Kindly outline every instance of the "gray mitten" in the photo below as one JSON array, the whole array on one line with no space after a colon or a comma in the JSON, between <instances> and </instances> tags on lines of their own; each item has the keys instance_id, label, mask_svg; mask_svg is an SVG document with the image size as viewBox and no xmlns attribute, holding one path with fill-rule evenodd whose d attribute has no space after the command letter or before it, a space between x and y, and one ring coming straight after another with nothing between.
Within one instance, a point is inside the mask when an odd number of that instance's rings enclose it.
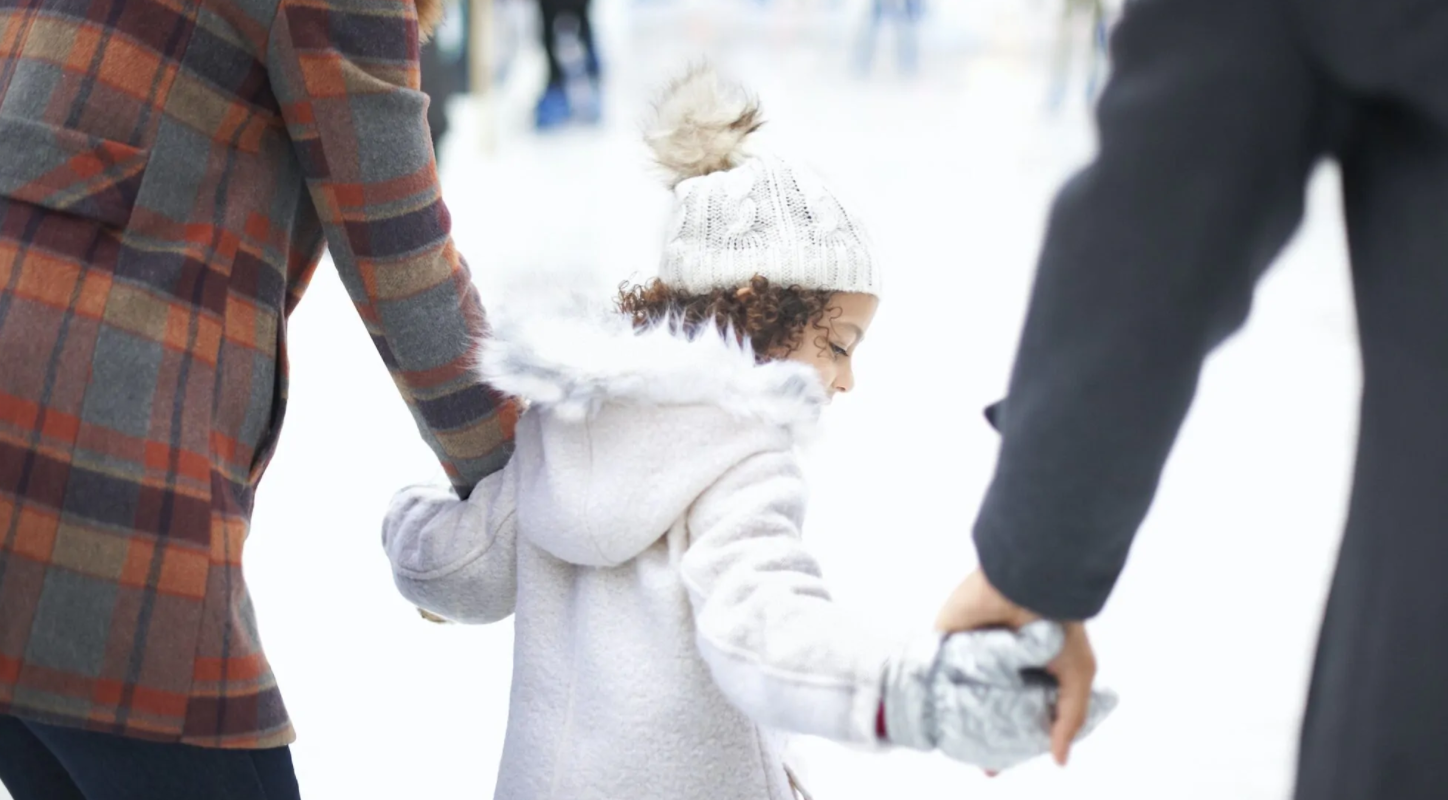
<instances>
[{"instance_id":1,"label":"gray mitten","mask_svg":"<svg viewBox=\"0 0 1448 800\"><path fill-rule=\"evenodd\" d=\"M1051 684L1031 679L1027 670L1038 673L1058 655L1065 641L1060 624L1042 621L1027 625L1018 632L995 630L929 637L912 645L887 665L884 677L884 711L889 743L921 750L939 750L952 758L990 770L1001 770L1050 752L1049 730L1057 693ZM1077 739L1089 734L1117 704L1115 693L1094 689L1087 720Z\"/></svg>"}]
</instances>

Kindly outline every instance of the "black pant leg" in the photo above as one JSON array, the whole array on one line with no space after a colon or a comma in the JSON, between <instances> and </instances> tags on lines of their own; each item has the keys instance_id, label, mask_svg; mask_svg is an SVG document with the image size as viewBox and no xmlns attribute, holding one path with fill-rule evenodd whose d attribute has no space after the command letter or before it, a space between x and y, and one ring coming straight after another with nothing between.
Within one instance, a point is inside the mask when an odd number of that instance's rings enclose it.
<instances>
[{"instance_id":1,"label":"black pant leg","mask_svg":"<svg viewBox=\"0 0 1448 800\"><path fill-rule=\"evenodd\" d=\"M544 48L548 66L548 81L550 86L561 85L565 79L564 71L558 57L557 50L556 24L561 11L565 11L567 4L566 0L539 0L542 43Z\"/></svg>"},{"instance_id":2,"label":"black pant leg","mask_svg":"<svg viewBox=\"0 0 1448 800\"><path fill-rule=\"evenodd\" d=\"M1427 800L1448 797L1448 656L1448 394L1448 135L1432 105L1419 105L1410 91L1395 97L1361 97L1355 134L1341 154L1344 197L1363 359L1363 398L1352 503L1320 640L1299 752L1297 800Z\"/></svg>"},{"instance_id":3,"label":"black pant leg","mask_svg":"<svg viewBox=\"0 0 1448 800\"><path fill-rule=\"evenodd\" d=\"M86 800L64 767L41 741L18 719L0 714L0 781L14 800Z\"/></svg>"},{"instance_id":4,"label":"black pant leg","mask_svg":"<svg viewBox=\"0 0 1448 800\"><path fill-rule=\"evenodd\" d=\"M250 750L224 750L130 739L108 734L28 723L24 724L66 770L87 800L301 800L288 749Z\"/></svg>"}]
</instances>

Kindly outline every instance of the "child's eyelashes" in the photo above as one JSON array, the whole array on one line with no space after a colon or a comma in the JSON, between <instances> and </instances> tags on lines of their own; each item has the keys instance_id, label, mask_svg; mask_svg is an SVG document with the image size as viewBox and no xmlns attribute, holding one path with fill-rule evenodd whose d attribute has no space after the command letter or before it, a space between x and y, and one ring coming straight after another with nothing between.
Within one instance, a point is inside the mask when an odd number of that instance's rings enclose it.
<instances>
[{"instance_id":1,"label":"child's eyelashes","mask_svg":"<svg viewBox=\"0 0 1448 800\"><path fill-rule=\"evenodd\" d=\"M849 353L846 349L835 343L831 342L830 347L836 357L849 357Z\"/></svg>"}]
</instances>

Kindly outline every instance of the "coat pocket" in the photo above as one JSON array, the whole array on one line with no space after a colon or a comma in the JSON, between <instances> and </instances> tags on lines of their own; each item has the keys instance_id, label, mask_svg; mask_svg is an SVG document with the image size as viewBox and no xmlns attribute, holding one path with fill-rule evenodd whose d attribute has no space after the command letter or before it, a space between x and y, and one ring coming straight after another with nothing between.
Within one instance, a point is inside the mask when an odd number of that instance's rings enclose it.
<instances>
[{"instance_id":1,"label":"coat pocket","mask_svg":"<svg viewBox=\"0 0 1448 800\"><path fill-rule=\"evenodd\" d=\"M126 226L134 207L148 155L144 150L75 130L13 116L0 115L0 142L4 143L5 157L0 159L0 196L59 212L93 220L118 229Z\"/></svg>"}]
</instances>

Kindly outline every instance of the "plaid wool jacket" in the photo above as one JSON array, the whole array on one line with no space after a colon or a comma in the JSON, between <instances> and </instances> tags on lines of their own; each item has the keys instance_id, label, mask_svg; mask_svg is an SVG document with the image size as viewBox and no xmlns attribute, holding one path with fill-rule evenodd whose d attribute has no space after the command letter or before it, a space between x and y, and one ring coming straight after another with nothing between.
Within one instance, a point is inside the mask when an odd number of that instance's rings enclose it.
<instances>
[{"instance_id":1,"label":"plaid wool jacket","mask_svg":"<svg viewBox=\"0 0 1448 800\"><path fill-rule=\"evenodd\" d=\"M366 327L429 442L459 487L470 486L507 460L514 412L470 376L470 350L485 323L468 271L452 247L418 86L419 20L413 0L0 0L0 713L136 737L215 747L262 748L291 742L291 726L261 648L240 566L256 487L278 435L286 399L286 322L319 262L324 239Z\"/></svg>"}]
</instances>

